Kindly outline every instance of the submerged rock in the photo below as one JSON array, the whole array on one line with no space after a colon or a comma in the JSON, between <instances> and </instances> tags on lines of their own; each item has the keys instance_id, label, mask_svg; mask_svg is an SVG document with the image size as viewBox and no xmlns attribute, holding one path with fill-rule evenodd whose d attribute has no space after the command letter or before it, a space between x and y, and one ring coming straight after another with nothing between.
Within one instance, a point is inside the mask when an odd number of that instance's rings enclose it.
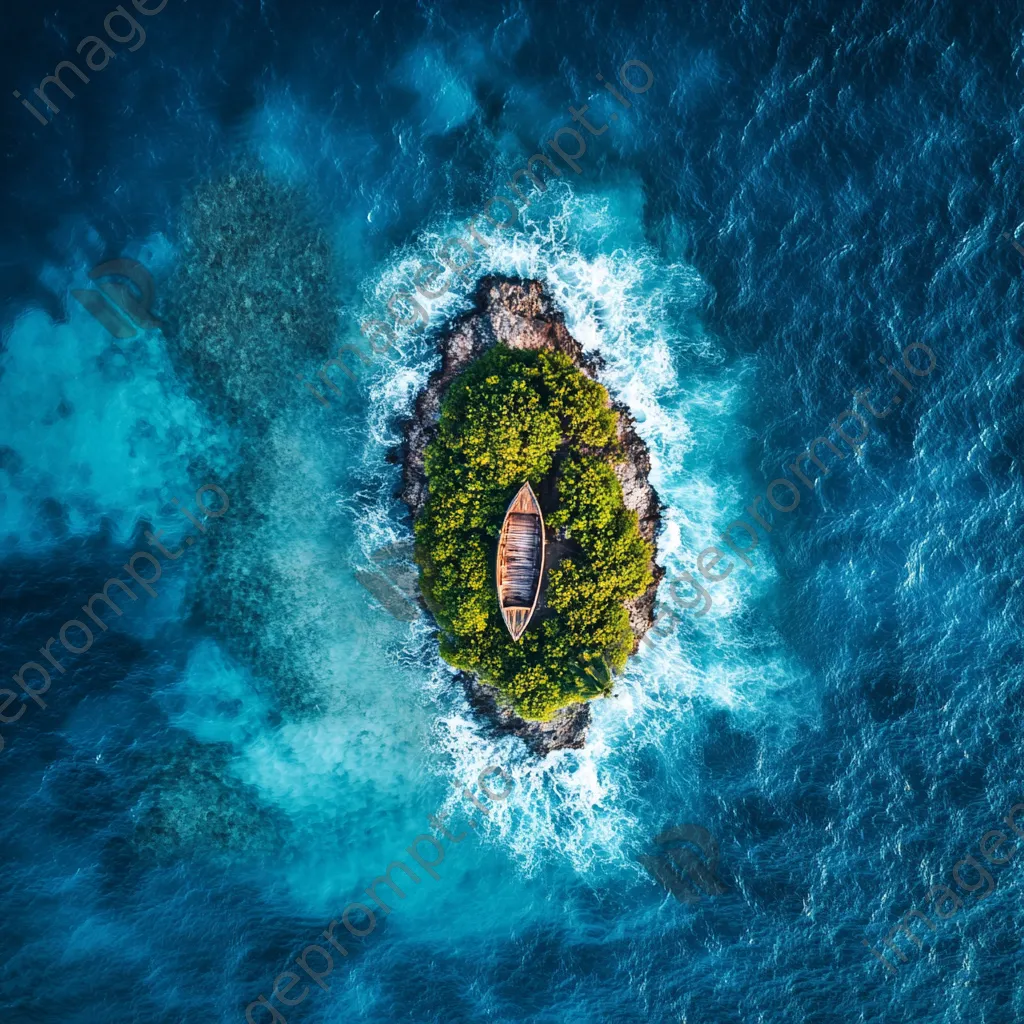
<instances>
[{"instance_id":1,"label":"submerged rock","mask_svg":"<svg viewBox=\"0 0 1024 1024\"><path fill-rule=\"evenodd\" d=\"M205 571L191 591L191 619L270 686L282 708L295 715L319 713L337 700L331 682L334 653L324 637L333 579L348 570L340 554L326 540L334 498L325 488L300 489L294 482L316 480L312 455L295 442L295 423L309 408L309 396L295 383L293 369L309 358L325 359L338 329L336 259L304 193L273 179L257 169L217 177L198 186L185 202L181 218L181 259L169 287L169 347L195 398L207 408L214 422L223 415L238 432L240 459L230 476L196 462L196 474L217 478L230 497L231 511L206 538L202 548ZM315 558L321 543L328 556Z\"/></svg>"},{"instance_id":2,"label":"submerged rock","mask_svg":"<svg viewBox=\"0 0 1024 1024\"><path fill-rule=\"evenodd\" d=\"M360 596L352 593L349 604L341 606L335 581L351 571L342 550L330 542L335 496L323 483L313 457L297 446L291 424L277 420L270 422L256 444L246 448L249 457L222 482L231 499L231 510L206 535L202 548L204 572L192 587L192 622L216 638L223 649L249 667L262 686L265 681L278 704L293 719L315 717L339 704L337 656L331 637L349 615L358 615Z\"/></svg>"},{"instance_id":3,"label":"submerged rock","mask_svg":"<svg viewBox=\"0 0 1024 1024\"><path fill-rule=\"evenodd\" d=\"M401 498L414 520L421 514L429 494L424 462L426 449L436 433L443 400L450 385L471 363L500 339L512 349L553 350L567 355L580 370L595 380L603 365L599 357L585 355L579 342L566 329L563 316L539 281L491 276L481 279L475 297L475 309L457 318L439 337L441 363L415 401L413 417L405 424L403 445L395 458L402 464ZM657 587L665 572L656 562L656 539L660 524L660 499L648 480L650 469L649 450L635 430L635 422L626 405L612 402L619 417L618 436L627 458L615 468L626 508L637 512L641 536L652 545L651 570L654 580L644 593L626 603L636 650L652 623ZM492 722L498 731L518 735L540 757L556 749L582 748L591 718L590 703L571 705L559 711L550 722L527 721L502 705L496 690L468 673L458 673L472 706Z\"/></svg>"},{"instance_id":4,"label":"submerged rock","mask_svg":"<svg viewBox=\"0 0 1024 1024\"><path fill-rule=\"evenodd\" d=\"M223 177L200 185L185 203L181 225L181 259L168 288L171 348L201 391L206 389L229 416L251 426L258 419L273 418L297 393L291 368L304 359L323 359L339 327L334 258L325 231L316 224L304 195L256 170Z\"/></svg>"},{"instance_id":5,"label":"submerged rock","mask_svg":"<svg viewBox=\"0 0 1024 1024\"><path fill-rule=\"evenodd\" d=\"M144 788L133 811L134 827L129 843L137 855L161 863L184 855L208 857L224 854L235 856L266 857L279 851L287 829L284 818L277 809L263 801L255 788L237 779L231 771L231 750L225 745L199 743L189 740L158 763L141 757L134 767Z\"/></svg>"}]
</instances>

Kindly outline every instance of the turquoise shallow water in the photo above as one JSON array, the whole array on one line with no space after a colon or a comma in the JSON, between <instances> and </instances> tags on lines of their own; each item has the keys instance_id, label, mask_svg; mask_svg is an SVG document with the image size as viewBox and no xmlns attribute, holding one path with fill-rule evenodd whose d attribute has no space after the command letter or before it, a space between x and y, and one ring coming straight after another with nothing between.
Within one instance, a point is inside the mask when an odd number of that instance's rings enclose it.
<instances>
[{"instance_id":1,"label":"turquoise shallow water","mask_svg":"<svg viewBox=\"0 0 1024 1024\"><path fill-rule=\"evenodd\" d=\"M478 5L185 4L170 0L137 52L118 56L44 129L11 99L5 109L4 319L0 356L0 581L4 662L14 674L157 529L170 550L197 538L84 654L65 658L44 701L3 726L3 1019L23 1023L244 1021L246 1010L374 879L429 831L445 852L364 939L347 936L322 989L307 977L271 1003L287 1021L699 1022L1018 1021L1021 1011L1019 865L993 868L991 892L958 888L964 904L889 972L868 952L969 853L1023 793L1016 749L1021 661L1021 256L999 235L1020 223L1020 17L1002 4ZM675 580L864 386L883 399L897 388L879 363L918 341L935 352L936 371L790 514L775 513L749 566L715 586L711 613L683 614L630 664L612 699L597 704L586 748L536 762L516 740L489 737L439 659L427 619L395 617L357 576L403 566L374 554L410 537L387 453L435 358L431 339L406 331L396 348L359 366L325 408L302 388L337 344L366 346L357 329L569 119L580 104L620 116L508 231L489 233L475 271L542 278L578 340L605 360L602 380L635 412L665 509L658 557ZM261 373L241 412L156 329L118 341L71 297L98 262L124 255L149 268L161 317L217 312L218 283L182 291L175 276L189 250L181 215L198 184L254 166L301 197L309 222L260 222L265 237L319 238L332 254L327 296L297 303L338 313L331 339L289 327L269 300L232 355ZM13 51L8 78L24 93L102 23L106 8L5 11ZM672 898L638 863L665 828L698 823L716 839L723 892L686 905ZM655 83L625 111L598 82L632 58L650 65ZM202 533L179 511L208 480L224 486L232 508ZM514 783L486 818L461 792L498 765ZM433 304L435 324L463 310L470 285ZM245 287L270 294L269 264L255 260Z\"/></svg>"}]
</instances>

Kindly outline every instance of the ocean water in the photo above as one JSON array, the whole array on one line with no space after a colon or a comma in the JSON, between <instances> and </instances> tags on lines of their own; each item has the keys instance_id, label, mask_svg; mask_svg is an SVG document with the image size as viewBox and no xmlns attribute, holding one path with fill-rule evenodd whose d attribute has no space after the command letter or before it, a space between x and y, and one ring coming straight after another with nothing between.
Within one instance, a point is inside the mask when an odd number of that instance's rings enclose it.
<instances>
[{"instance_id":1,"label":"ocean water","mask_svg":"<svg viewBox=\"0 0 1024 1024\"><path fill-rule=\"evenodd\" d=\"M1024 226L1021 162L1024 20L1004 3L348 3L169 0L87 85L65 74L75 94L44 127L16 100L102 27L109 5L31 2L6 7L0 370L0 651L10 677L44 645L156 532L175 555L79 656L57 647L44 709L27 696L1 707L3 748L1 1019L16 1024L144 1024L254 1022L786 1022L1010 1022L1023 1020L1021 865L978 861L983 838L1024 795L1020 764L1024 257L1002 235ZM476 277L488 272L541 278L579 341L604 359L603 381L634 410L665 508L658 558L676 580L862 389L907 398L789 514L774 513L748 566L714 585L707 615L681 611L595 708L586 748L536 760L513 738L494 738L469 710L423 616L397 616L359 581L362 572L408 584L407 558L376 553L411 536L387 453L435 359L432 332L467 306ZM437 250L570 120L569 104L610 126L505 231L488 227L470 281L431 305L431 328L353 366L323 406L302 386L341 343L369 350L359 331ZM95 265L122 256L142 263L155 283L154 311L169 325L117 340L74 297ZM642 867L661 832L690 822L714 836L722 891L681 903ZM396 859L415 867L411 846L429 866L361 939L343 930L342 913ZM885 947L884 938L970 855L956 913ZM885 371L914 342L933 351L936 369L907 393ZM655 80L625 108L603 88L630 59L645 62ZM480 812L463 794L493 765L512 779L509 795ZM209 482L224 488L230 509L203 519L195 492ZM194 200L211 181L221 191L204 222ZM427 849L435 814L458 840ZM226 275L217 246L250 254ZM992 885L971 882L987 862Z\"/></svg>"}]
</instances>

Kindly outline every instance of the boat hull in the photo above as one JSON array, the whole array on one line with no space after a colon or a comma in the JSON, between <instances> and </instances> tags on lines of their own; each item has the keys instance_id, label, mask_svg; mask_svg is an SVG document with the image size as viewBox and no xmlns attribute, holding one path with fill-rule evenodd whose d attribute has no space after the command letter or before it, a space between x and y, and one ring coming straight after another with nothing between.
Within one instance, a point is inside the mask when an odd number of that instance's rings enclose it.
<instances>
[{"instance_id":1,"label":"boat hull","mask_svg":"<svg viewBox=\"0 0 1024 1024\"><path fill-rule=\"evenodd\" d=\"M542 512L531 486L527 481L508 505L499 538L496 575L499 604L505 623L513 639L517 641L522 637L536 609L539 597L545 557L545 531Z\"/></svg>"}]
</instances>

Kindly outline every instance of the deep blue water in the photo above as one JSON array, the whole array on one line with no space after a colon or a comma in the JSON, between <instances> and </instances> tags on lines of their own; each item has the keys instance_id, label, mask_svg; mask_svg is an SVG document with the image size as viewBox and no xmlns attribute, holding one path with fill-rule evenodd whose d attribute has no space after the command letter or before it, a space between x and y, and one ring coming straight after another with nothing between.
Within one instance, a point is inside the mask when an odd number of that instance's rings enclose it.
<instances>
[{"instance_id":1,"label":"deep blue water","mask_svg":"<svg viewBox=\"0 0 1024 1024\"><path fill-rule=\"evenodd\" d=\"M3 736L1 1019L16 1024L236 1021L361 892L441 814L459 840L364 940L345 936L332 973L295 1007L272 1001L287 1021L480 1022L1011 1022L1024 1019L1022 866L992 866L987 896L967 864L958 909L887 968L869 952L966 857L1024 794L1020 757L1024 400L1021 309L1024 257L1001 235L1023 224L1024 19L1015 5L991 3L343 3L172 0L144 22L146 42L90 75L45 128L16 101L102 26L110 4L5 5L4 208L0 358L0 651L9 678L159 529L169 549L197 537L78 657L62 651L42 708L26 697L7 706ZM340 342L362 345L357 322L382 315L387 298L586 102L608 128L505 232L490 231L477 270L543 278L577 338L605 358L604 381L636 412L666 509L659 554L673 580L846 408L854 388L906 398L788 514L774 513L748 566L715 585L709 614L682 613L597 706L587 748L536 762L515 739L494 739L479 725L437 654L427 621L393 616L356 578L402 562L372 556L410 535L386 453L433 362L431 339L405 332L398 347L359 366L325 408L301 387ZM338 312L334 337L289 328L269 299L227 359L262 368L258 394L192 365L159 329L116 340L72 295L101 261L129 256L153 274L158 315L217 318L242 289L269 294L257 257L246 279L173 282L190 250L182 220L197 187L254 169L302 202L306 219L255 219L268 237L318 237L330 255L329 287L298 307ZM696 822L717 839L723 893L683 904L637 863L665 828ZM473 832L463 792L489 764L503 767L516 785ZM179 511L208 480L224 486L232 507L199 532ZM644 61L655 81L627 110L602 87L626 60ZM936 368L908 394L885 372L913 342L930 348ZM436 304L433 325L467 306L463 288Z\"/></svg>"}]
</instances>

